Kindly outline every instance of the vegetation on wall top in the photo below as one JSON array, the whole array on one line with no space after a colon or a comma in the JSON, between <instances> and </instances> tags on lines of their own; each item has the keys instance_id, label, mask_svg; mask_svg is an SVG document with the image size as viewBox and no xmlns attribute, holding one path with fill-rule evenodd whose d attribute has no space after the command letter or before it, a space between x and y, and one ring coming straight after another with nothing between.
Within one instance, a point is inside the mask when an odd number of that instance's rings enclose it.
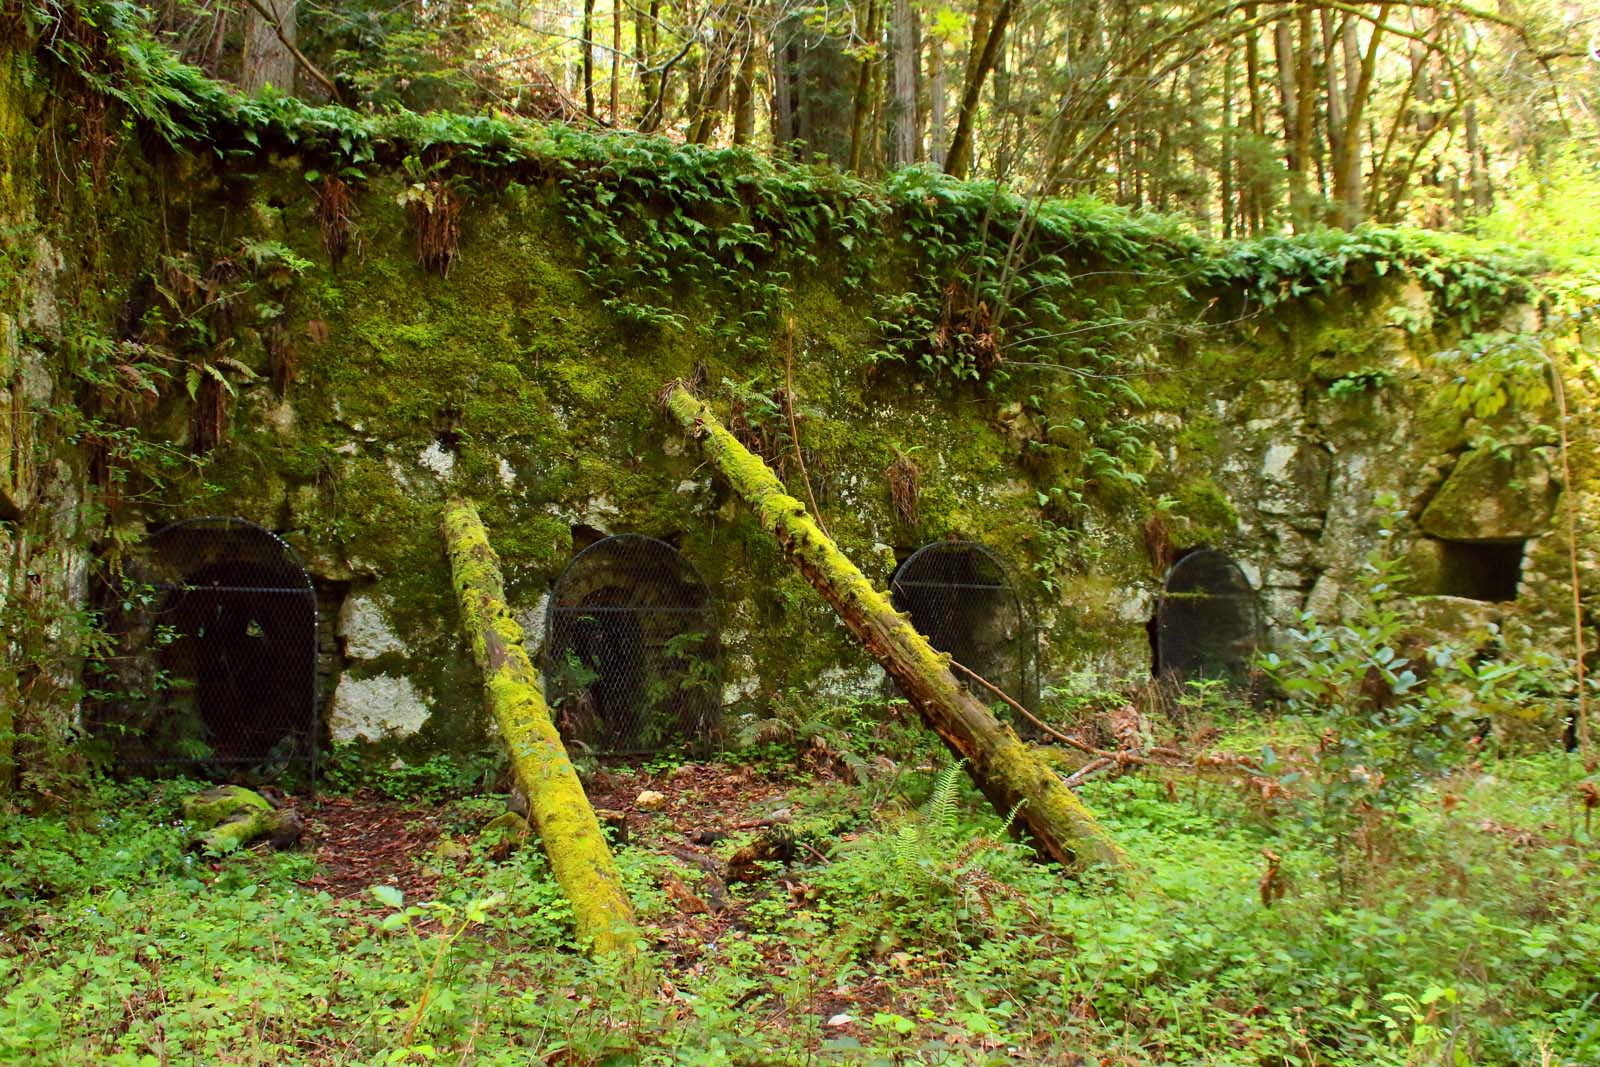
<instances>
[{"instance_id":1,"label":"vegetation on wall top","mask_svg":"<svg viewBox=\"0 0 1600 1067\"><path fill-rule=\"evenodd\" d=\"M661 244L670 251L681 242L742 270L744 257L793 250L809 255L829 241L848 254L856 251L854 238L889 215L924 240L947 241L977 230L1016 264L1043 252L1132 271L1159 270L1181 283L1240 286L1267 305L1392 272L1413 276L1455 309L1479 308L1529 298L1528 276L1548 266L1538 258L1458 238L1380 227L1279 236L1222 245L1201 239L1181 220L1084 201L1022 198L993 183L956 180L929 168L908 168L879 183L866 183L829 166L806 166L763 157L744 148L717 149L638 134L596 133L563 123L484 115L396 110L372 115L336 105L317 105L270 91L249 98L182 61L150 31L148 12L128 0L70 0L28 7L26 16L44 51L82 77L90 88L122 103L131 118L176 150L208 150L223 159L257 158L264 149L297 154L318 172L354 179L414 158L430 169L487 180L552 178L587 201L575 214L624 211L633 202L652 203L658 228L685 219ZM918 228L934 213L942 225Z\"/></svg>"}]
</instances>

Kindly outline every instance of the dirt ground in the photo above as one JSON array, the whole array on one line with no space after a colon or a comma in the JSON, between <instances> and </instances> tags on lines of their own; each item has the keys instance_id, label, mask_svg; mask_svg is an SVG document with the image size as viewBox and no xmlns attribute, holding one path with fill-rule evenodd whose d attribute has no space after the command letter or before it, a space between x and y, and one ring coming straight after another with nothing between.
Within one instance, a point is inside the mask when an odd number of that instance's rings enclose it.
<instances>
[{"instance_id":1,"label":"dirt ground","mask_svg":"<svg viewBox=\"0 0 1600 1067\"><path fill-rule=\"evenodd\" d=\"M719 763L693 763L654 773L641 767L610 767L599 770L585 784L596 809L617 813L626 828L624 848L644 848L672 858L657 881L676 910L656 919L660 934L656 947L674 974L697 974L714 963L720 941L743 924L749 905L779 893L796 902L806 898L806 868L828 862L822 849L801 843L791 863L747 887L728 888L724 881L727 856L735 847L799 816L792 799L803 786L793 775ZM435 896L440 848L450 834L440 805L394 801L370 792L345 796L326 796L306 808L306 846L314 851L317 870L301 884L355 905L377 907L367 894L372 885L393 885L414 901ZM866 979L840 990L819 990L809 1010L826 1019L846 1014L857 1018L894 1005L893 991L881 980ZM779 945L771 947L770 974L781 975L789 963ZM642 810L637 799L649 790L665 798L656 810Z\"/></svg>"}]
</instances>

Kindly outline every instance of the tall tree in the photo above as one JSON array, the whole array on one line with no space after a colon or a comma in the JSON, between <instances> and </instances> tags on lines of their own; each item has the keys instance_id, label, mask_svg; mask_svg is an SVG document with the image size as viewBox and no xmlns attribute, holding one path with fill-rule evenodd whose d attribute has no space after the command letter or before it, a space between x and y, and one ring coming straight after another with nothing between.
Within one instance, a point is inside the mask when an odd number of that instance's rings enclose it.
<instances>
[{"instance_id":1,"label":"tall tree","mask_svg":"<svg viewBox=\"0 0 1600 1067\"><path fill-rule=\"evenodd\" d=\"M585 113L590 120L596 119L596 112L594 88L594 18L595 0L583 0L581 31L582 54L581 58L582 74L582 83Z\"/></svg>"},{"instance_id":2,"label":"tall tree","mask_svg":"<svg viewBox=\"0 0 1600 1067\"><path fill-rule=\"evenodd\" d=\"M269 86L292 95L295 87L294 80L297 63L293 50L297 37L297 0L259 0L246 8L244 51L241 64L240 85L247 93L257 93Z\"/></svg>"},{"instance_id":3,"label":"tall tree","mask_svg":"<svg viewBox=\"0 0 1600 1067\"><path fill-rule=\"evenodd\" d=\"M980 0L974 19L971 44L956 122L944 166L946 172L957 177L965 177L971 169L973 158L973 137L979 102L984 84L997 62L1008 24L1016 7L1016 0Z\"/></svg>"},{"instance_id":4,"label":"tall tree","mask_svg":"<svg viewBox=\"0 0 1600 1067\"><path fill-rule=\"evenodd\" d=\"M893 0L891 24L891 43L894 67L894 104L890 117L894 132L892 163L900 167L914 162L917 157L917 111L916 76L918 55L911 0Z\"/></svg>"},{"instance_id":5,"label":"tall tree","mask_svg":"<svg viewBox=\"0 0 1600 1067\"><path fill-rule=\"evenodd\" d=\"M884 0L867 0L867 9L864 45L861 50L856 89L852 108L851 135L847 166L852 171L862 170L869 115L872 109L874 76L881 57L880 44L880 23Z\"/></svg>"}]
</instances>

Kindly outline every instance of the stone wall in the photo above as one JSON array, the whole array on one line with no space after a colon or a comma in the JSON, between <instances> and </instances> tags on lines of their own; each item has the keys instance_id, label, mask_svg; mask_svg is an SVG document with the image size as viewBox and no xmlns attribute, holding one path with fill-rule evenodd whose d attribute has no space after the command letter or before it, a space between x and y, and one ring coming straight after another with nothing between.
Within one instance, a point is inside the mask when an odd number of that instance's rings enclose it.
<instances>
[{"instance_id":1,"label":"stone wall","mask_svg":"<svg viewBox=\"0 0 1600 1067\"><path fill-rule=\"evenodd\" d=\"M875 294L904 280L887 276L857 288L826 267L792 279L793 337L736 349L691 327L710 295L686 287L676 311L691 328L642 327L614 316L587 282L552 188L506 182L467 205L459 254L447 278L417 266L399 174L375 170L358 194L352 250L337 264L327 255L303 161L290 156L215 161L127 147L98 217L100 255L56 262L47 241L33 258L39 309L54 295L97 286L104 300L75 312L124 333L157 314L156 283L236 271L236 308L201 374L226 376L224 439L201 471L179 471L115 503L97 539L105 561L174 517L237 514L282 534L306 561L335 634L321 651L328 740L366 745L385 758L472 749L487 742L476 677L457 629L438 526L442 503L456 493L476 499L506 567L509 595L538 651L549 589L573 553L604 533L639 532L674 543L711 586L723 632L725 694L732 716L761 713L778 693L829 703L881 695L883 677L655 408L664 382L692 377L757 436L785 384L784 346L790 343L800 441L821 514L845 551L879 584L918 546L947 537L983 541L1014 565L1040 625L1044 685L1125 685L1151 676L1150 623L1170 560L1202 545L1228 552L1258 591L1274 636L1308 610L1332 619L1360 608L1364 557L1382 545L1409 560L1419 627L1462 638L1488 622L1527 624L1527 642L1560 648L1567 548L1558 531L1564 492L1551 449L1549 404L1514 406L1486 417L1463 412L1449 390L1460 363L1439 356L1463 335L1415 280L1396 274L1230 316L1238 293L1196 293L1128 380L1141 402L1125 410L1141 441L1122 483L1086 481L1080 500L1051 499L1050 435L1073 416L1074 378L1021 366L986 385L950 382L910 367L873 362ZM197 444L193 400L177 388L139 418L145 433L181 447ZM887 468L901 455L921 469L918 515L910 522L892 503ZM45 353L66 357L45 311L30 327ZM796 495L806 495L787 447L776 454ZM65 488L52 505L64 521L82 511ZM61 561L68 586L81 589L81 567ZM87 477L62 466L64 482L84 492ZM1593 470L1585 422L1578 464Z\"/></svg>"}]
</instances>

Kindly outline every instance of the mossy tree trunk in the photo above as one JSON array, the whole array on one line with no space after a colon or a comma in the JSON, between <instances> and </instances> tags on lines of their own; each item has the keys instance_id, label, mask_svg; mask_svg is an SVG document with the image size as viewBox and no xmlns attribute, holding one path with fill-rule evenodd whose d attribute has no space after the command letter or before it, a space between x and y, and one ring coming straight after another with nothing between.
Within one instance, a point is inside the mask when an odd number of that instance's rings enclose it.
<instances>
[{"instance_id":1,"label":"mossy tree trunk","mask_svg":"<svg viewBox=\"0 0 1600 1067\"><path fill-rule=\"evenodd\" d=\"M698 438L705 455L756 513L762 525L778 539L790 559L888 673L951 752L964 760L973 780L1000 813L1016 815L1043 854L1063 863L1095 863L1126 867L1126 856L1090 811L1061 781L1055 772L963 687L948 667L948 658L934 649L844 555L762 461L743 447L704 404L679 384L668 393L668 409L685 429Z\"/></svg>"},{"instance_id":2,"label":"mossy tree trunk","mask_svg":"<svg viewBox=\"0 0 1600 1067\"><path fill-rule=\"evenodd\" d=\"M463 625L484 679L485 700L510 751L517 780L528 798L529 814L539 834L556 879L571 903L580 939L589 943L598 954L633 955L638 937L633 912L598 821L569 758L543 698L539 677L522 645L523 631L507 610L499 562L473 505L457 500L446 507L443 528Z\"/></svg>"}]
</instances>

